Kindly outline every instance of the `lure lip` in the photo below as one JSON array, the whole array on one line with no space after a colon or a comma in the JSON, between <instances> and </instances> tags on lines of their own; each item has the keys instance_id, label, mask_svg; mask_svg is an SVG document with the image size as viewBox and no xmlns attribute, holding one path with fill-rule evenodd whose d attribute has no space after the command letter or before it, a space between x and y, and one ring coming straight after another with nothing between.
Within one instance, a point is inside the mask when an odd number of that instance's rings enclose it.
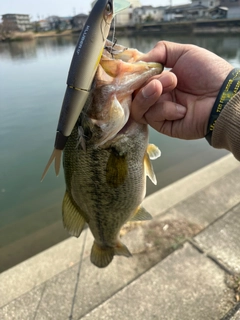
<instances>
[{"instance_id":1,"label":"lure lip","mask_svg":"<svg viewBox=\"0 0 240 320\"><path fill-rule=\"evenodd\" d=\"M114 16L121 11L129 7L130 7L131 3L129 1L125 0L114 0L114 4L113 9Z\"/></svg>"}]
</instances>

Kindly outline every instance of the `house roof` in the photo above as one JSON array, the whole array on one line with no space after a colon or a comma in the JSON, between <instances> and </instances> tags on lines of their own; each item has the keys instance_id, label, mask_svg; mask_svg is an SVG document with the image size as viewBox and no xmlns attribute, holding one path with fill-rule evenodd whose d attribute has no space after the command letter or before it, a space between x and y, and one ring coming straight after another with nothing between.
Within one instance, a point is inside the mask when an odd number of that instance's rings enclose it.
<instances>
[{"instance_id":1,"label":"house roof","mask_svg":"<svg viewBox=\"0 0 240 320\"><path fill-rule=\"evenodd\" d=\"M86 14L81 13L76 15L72 18L78 17L79 18L81 17L84 18L89 16Z\"/></svg>"},{"instance_id":2,"label":"house roof","mask_svg":"<svg viewBox=\"0 0 240 320\"><path fill-rule=\"evenodd\" d=\"M149 9L153 9L154 7L154 9L156 8L151 5L145 5L139 8Z\"/></svg>"},{"instance_id":3,"label":"house roof","mask_svg":"<svg viewBox=\"0 0 240 320\"><path fill-rule=\"evenodd\" d=\"M192 6L187 10L190 11L195 11L201 9L208 9L208 7L207 6L199 5L194 5L196 6Z\"/></svg>"},{"instance_id":4,"label":"house roof","mask_svg":"<svg viewBox=\"0 0 240 320\"><path fill-rule=\"evenodd\" d=\"M219 10L226 11L230 10L226 7L221 6L217 6L213 8L211 8L210 7L209 12L213 12Z\"/></svg>"}]
</instances>

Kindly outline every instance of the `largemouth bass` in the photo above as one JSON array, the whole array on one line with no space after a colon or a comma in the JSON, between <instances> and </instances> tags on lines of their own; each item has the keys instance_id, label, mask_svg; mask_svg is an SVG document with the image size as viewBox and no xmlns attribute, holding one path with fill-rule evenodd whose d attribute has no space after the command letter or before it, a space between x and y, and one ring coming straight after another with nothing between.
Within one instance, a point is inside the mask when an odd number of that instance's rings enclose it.
<instances>
[{"instance_id":1,"label":"largemouth bass","mask_svg":"<svg viewBox=\"0 0 240 320\"><path fill-rule=\"evenodd\" d=\"M151 77L162 72L163 66L157 63L140 62L142 53L134 49L127 49L119 45L114 46L111 42L107 41L92 87L91 93L68 140L64 151L63 162L66 185L66 190L62 208L64 225L71 235L78 237L87 223L94 237L94 242L92 247L90 259L93 264L100 268L105 267L112 261L114 255L131 256L131 254L125 245L119 240L118 235L123 224L130 220L147 220L152 217L141 205L146 193L146 174L156 185L156 179L150 159L157 159L160 155L160 150L148 142L148 125L136 123L130 116L130 106L132 99L132 93L139 88Z\"/></svg>"}]
</instances>

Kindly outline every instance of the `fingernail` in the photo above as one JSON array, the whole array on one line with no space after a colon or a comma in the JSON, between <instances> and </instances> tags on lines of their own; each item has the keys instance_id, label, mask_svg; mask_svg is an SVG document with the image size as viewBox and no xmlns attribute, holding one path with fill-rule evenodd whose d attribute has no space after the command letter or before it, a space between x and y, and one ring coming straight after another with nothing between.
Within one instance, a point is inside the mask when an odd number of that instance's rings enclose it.
<instances>
[{"instance_id":1,"label":"fingernail","mask_svg":"<svg viewBox=\"0 0 240 320\"><path fill-rule=\"evenodd\" d=\"M177 103L176 108L179 114L184 115L186 114L187 108L185 106L179 105Z\"/></svg>"},{"instance_id":2,"label":"fingernail","mask_svg":"<svg viewBox=\"0 0 240 320\"><path fill-rule=\"evenodd\" d=\"M144 98L148 98L154 94L155 93L155 89L153 85L150 83L144 87L142 91L142 94Z\"/></svg>"}]
</instances>

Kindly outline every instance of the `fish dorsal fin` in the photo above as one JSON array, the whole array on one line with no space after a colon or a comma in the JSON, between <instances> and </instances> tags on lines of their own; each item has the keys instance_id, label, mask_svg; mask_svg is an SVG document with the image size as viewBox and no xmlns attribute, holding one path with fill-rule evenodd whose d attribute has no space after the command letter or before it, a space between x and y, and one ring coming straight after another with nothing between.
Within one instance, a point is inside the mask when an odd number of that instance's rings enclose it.
<instances>
[{"instance_id":1,"label":"fish dorsal fin","mask_svg":"<svg viewBox=\"0 0 240 320\"><path fill-rule=\"evenodd\" d=\"M71 235L77 237L79 237L83 229L85 224L85 220L79 208L77 208L70 197L68 192L66 190L63 200L62 206L63 224L65 228L69 233Z\"/></svg>"},{"instance_id":2,"label":"fish dorsal fin","mask_svg":"<svg viewBox=\"0 0 240 320\"><path fill-rule=\"evenodd\" d=\"M161 156L161 152L158 147L153 144L149 144L147 148L147 152L151 160L154 160Z\"/></svg>"},{"instance_id":3,"label":"fish dorsal fin","mask_svg":"<svg viewBox=\"0 0 240 320\"><path fill-rule=\"evenodd\" d=\"M146 174L155 185L157 184L156 176L155 175L151 161L148 153L146 152L144 156L144 166Z\"/></svg>"},{"instance_id":4,"label":"fish dorsal fin","mask_svg":"<svg viewBox=\"0 0 240 320\"><path fill-rule=\"evenodd\" d=\"M144 207L140 206L135 213L131 218L130 221L140 221L151 220L152 218L151 214L147 211Z\"/></svg>"},{"instance_id":5,"label":"fish dorsal fin","mask_svg":"<svg viewBox=\"0 0 240 320\"><path fill-rule=\"evenodd\" d=\"M119 153L115 150L111 149L110 155L107 163L106 170L106 181L110 187L116 188L124 183L125 180L127 176L128 171L127 160L127 155L119 155Z\"/></svg>"}]
</instances>

